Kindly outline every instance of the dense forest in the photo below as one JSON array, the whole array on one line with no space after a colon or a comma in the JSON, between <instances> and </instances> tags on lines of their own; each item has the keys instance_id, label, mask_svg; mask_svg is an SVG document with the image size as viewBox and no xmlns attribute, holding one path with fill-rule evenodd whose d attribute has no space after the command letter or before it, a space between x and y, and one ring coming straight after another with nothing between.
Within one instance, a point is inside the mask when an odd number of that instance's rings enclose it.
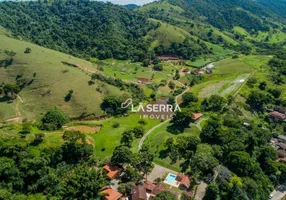
<instances>
[{"instance_id":1,"label":"dense forest","mask_svg":"<svg viewBox=\"0 0 286 200\"><path fill-rule=\"evenodd\" d=\"M36 44L80 57L86 58L95 57L102 59L113 57L119 59L127 59L142 60L147 52L148 44L141 38L153 27L148 22L146 18L126 8L108 3L89 1L54 1L47 3L40 1L32 1L28 2L2 2L0 5L0 25L12 31L15 36L19 36Z\"/></svg>"},{"instance_id":2,"label":"dense forest","mask_svg":"<svg viewBox=\"0 0 286 200\"><path fill-rule=\"evenodd\" d=\"M191 18L195 18L196 16L205 17L205 20L212 25L220 29L229 29L235 26L240 26L249 31L257 31L259 30L264 31L268 31L274 19L278 20L283 22L284 19L265 7L255 1L243 0L236 1L232 0L221 1L219 0L208 0L204 1L200 0L190 0L186 1L182 0L179 1L175 0L168 1L172 4L181 6L185 11L184 15Z\"/></svg>"}]
</instances>

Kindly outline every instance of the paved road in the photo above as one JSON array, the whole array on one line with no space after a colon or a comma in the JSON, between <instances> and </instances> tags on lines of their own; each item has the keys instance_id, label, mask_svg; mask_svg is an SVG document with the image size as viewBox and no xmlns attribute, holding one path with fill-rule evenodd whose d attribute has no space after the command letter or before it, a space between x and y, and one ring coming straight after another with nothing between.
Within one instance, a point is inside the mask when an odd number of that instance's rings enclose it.
<instances>
[{"instance_id":1,"label":"paved road","mask_svg":"<svg viewBox=\"0 0 286 200\"><path fill-rule=\"evenodd\" d=\"M286 182L284 183L280 186L280 187L276 189L271 193L273 196L271 199L272 200L281 200L285 195L286 197Z\"/></svg>"}]
</instances>

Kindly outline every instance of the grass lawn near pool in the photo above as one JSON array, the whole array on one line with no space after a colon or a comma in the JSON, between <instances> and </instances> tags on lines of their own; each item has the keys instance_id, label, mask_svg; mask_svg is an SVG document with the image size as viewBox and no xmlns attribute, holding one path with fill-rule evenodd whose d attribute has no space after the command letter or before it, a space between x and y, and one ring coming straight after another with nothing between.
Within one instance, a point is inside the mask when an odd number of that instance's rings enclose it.
<instances>
[{"instance_id":1,"label":"grass lawn near pool","mask_svg":"<svg viewBox=\"0 0 286 200\"><path fill-rule=\"evenodd\" d=\"M193 126L189 127L191 128L186 128L183 133L175 134L172 133L168 131L168 126L170 126L170 123L167 123L159 127L152 132L147 138L144 143L150 146L152 151L155 153L155 157L154 162L157 164L175 171L181 171L180 165L183 161L177 161L175 164L171 163L171 161L169 157L166 158L165 156L160 156L160 151L164 150L166 148L165 145L166 140L171 137L176 138L180 136L190 136L192 135L199 136L200 132L198 128Z\"/></svg>"}]
</instances>

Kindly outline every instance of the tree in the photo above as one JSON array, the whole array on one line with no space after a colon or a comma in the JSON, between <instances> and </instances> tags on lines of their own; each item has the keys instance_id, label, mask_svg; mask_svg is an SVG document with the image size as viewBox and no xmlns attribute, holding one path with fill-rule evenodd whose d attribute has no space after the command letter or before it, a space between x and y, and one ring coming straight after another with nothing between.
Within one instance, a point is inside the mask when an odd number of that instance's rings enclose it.
<instances>
[{"instance_id":1,"label":"tree","mask_svg":"<svg viewBox=\"0 0 286 200\"><path fill-rule=\"evenodd\" d=\"M31 133L32 127L33 126L29 123L23 123L22 126L22 130L19 132L22 134L27 134Z\"/></svg>"},{"instance_id":2,"label":"tree","mask_svg":"<svg viewBox=\"0 0 286 200\"><path fill-rule=\"evenodd\" d=\"M145 175L152 171L153 167L154 167L153 162L155 156L154 153L151 152L149 147L145 145L144 144L135 158L135 164L136 168L140 170Z\"/></svg>"},{"instance_id":3,"label":"tree","mask_svg":"<svg viewBox=\"0 0 286 200\"><path fill-rule=\"evenodd\" d=\"M121 108L121 103L122 105L123 101L122 97L118 96L105 96L102 103L101 104L101 109L105 111L107 114L112 115L121 115L127 112L127 110L123 108Z\"/></svg>"},{"instance_id":4,"label":"tree","mask_svg":"<svg viewBox=\"0 0 286 200\"><path fill-rule=\"evenodd\" d=\"M66 102L70 101L71 98L74 91L72 89L70 90L69 91L67 95L66 95L64 99Z\"/></svg>"},{"instance_id":5,"label":"tree","mask_svg":"<svg viewBox=\"0 0 286 200\"><path fill-rule=\"evenodd\" d=\"M65 124L68 122L69 122L69 118L66 114L55 107L46 113L42 119L43 127L43 129L50 130L55 130L59 129Z\"/></svg>"},{"instance_id":6,"label":"tree","mask_svg":"<svg viewBox=\"0 0 286 200\"><path fill-rule=\"evenodd\" d=\"M65 142L62 146L60 150L58 150L57 154L62 156L61 157L60 161L64 161L68 163L77 163L84 160L89 158L93 153L93 147L91 144L87 144L85 138L86 136L82 133L78 131L65 131L63 135L63 139Z\"/></svg>"},{"instance_id":7,"label":"tree","mask_svg":"<svg viewBox=\"0 0 286 200\"><path fill-rule=\"evenodd\" d=\"M27 53L31 53L32 49L31 51L31 48L27 47L24 52L24 53L29 54Z\"/></svg>"},{"instance_id":8,"label":"tree","mask_svg":"<svg viewBox=\"0 0 286 200\"><path fill-rule=\"evenodd\" d=\"M248 97L246 102L251 106L251 108L257 111L262 111L265 104L267 104L269 102L269 98L262 92L258 91L253 91Z\"/></svg>"},{"instance_id":9,"label":"tree","mask_svg":"<svg viewBox=\"0 0 286 200\"><path fill-rule=\"evenodd\" d=\"M125 183L121 183L118 187L118 191L123 194L125 195L129 195L132 191L133 188L137 186L136 185L134 182L129 182Z\"/></svg>"},{"instance_id":10,"label":"tree","mask_svg":"<svg viewBox=\"0 0 286 200\"><path fill-rule=\"evenodd\" d=\"M173 117L171 121L171 122L175 124L174 125L178 126L182 126L184 127L188 126L191 121L192 117L191 118L191 113L186 109L182 109L181 111L177 111Z\"/></svg>"},{"instance_id":11,"label":"tree","mask_svg":"<svg viewBox=\"0 0 286 200\"><path fill-rule=\"evenodd\" d=\"M265 90L267 85L268 84L264 81L260 83L259 86L258 86L260 90Z\"/></svg>"},{"instance_id":12,"label":"tree","mask_svg":"<svg viewBox=\"0 0 286 200\"><path fill-rule=\"evenodd\" d=\"M132 131L130 130L126 130L122 135L121 142L120 140L121 144L122 144L130 148L132 144L133 140L133 138Z\"/></svg>"},{"instance_id":13,"label":"tree","mask_svg":"<svg viewBox=\"0 0 286 200\"><path fill-rule=\"evenodd\" d=\"M145 130L142 126L137 126L139 127L136 127L132 130L134 134L135 137L137 138L141 138L144 134Z\"/></svg>"},{"instance_id":14,"label":"tree","mask_svg":"<svg viewBox=\"0 0 286 200\"><path fill-rule=\"evenodd\" d=\"M127 166L125 170L123 176L122 174L121 180L124 182L132 182L137 184L141 182L143 178L142 173L139 171L140 170L131 166Z\"/></svg>"},{"instance_id":15,"label":"tree","mask_svg":"<svg viewBox=\"0 0 286 200\"><path fill-rule=\"evenodd\" d=\"M17 95L21 90L19 86L15 84L5 84L3 88L4 94L7 96L9 96L13 98L16 98Z\"/></svg>"},{"instance_id":16,"label":"tree","mask_svg":"<svg viewBox=\"0 0 286 200\"><path fill-rule=\"evenodd\" d=\"M209 110L216 112L214 111L220 111L225 104L227 103L226 99L218 95L212 95L209 99Z\"/></svg>"},{"instance_id":17,"label":"tree","mask_svg":"<svg viewBox=\"0 0 286 200\"><path fill-rule=\"evenodd\" d=\"M162 71L163 70L163 66L161 64L158 64L154 65L153 69L156 71Z\"/></svg>"},{"instance_id":18,"label":"tree","mask_svg":"<svg viewBox=\"0 0 286 200\"><path fill-rule=\"evenodd\" d=\"M172 81L170 81L168 85L170 89L175 89L176 86L174 82Z\"/></svg>"},{"instance_id":19,"label":"tree","mask_svg":"<svg viewBox=\"0 0 286 200\"><path fill-rule=\"evenodd\" d=\"M275 149L271 146L264 146L260 148L259 153L258 159L257 159L260 164L260 165L264 170L266 167L268 162L271 161L277 160L278 158L276 149Z\"/></svg>"},{"instance_id":20,"label":"tree","mask_svg":"<svg viewBox=\"0 0 286 200\"><path fill-rule=\"evenodd\" d=\"M168 191L164 191L156 195L153 199L156 200L177 200L177 199L176 195L175 195Z\"/></svg>"},{"instance_id":21,"label":"tree","mask_svg":"<svg viewBox=\"0 0 286 200\"><path fill-rule=\"evenodd\" d=\"M37 145L43 142L45 136L46 135L42 133L39 133L35 134L35 137L33 143L35 145Z\"/></svg>"},{"instance_id":22,"label":"tree","mask_svg":"<svg viewBox=\"0 0 286 200\"><path fill-rule=\"evenodd\" d=\"M185 105L187 105L192 102L198 102L198 98L192 93L190 92L186 92L186 93L182 95L183 103Z\"/></svg>"},{"instance_id":23,"label":"tree","mask_svg":"<svg viewBox=\"0 0 286 200\"><path fill-rule=\"evenodd\" d=\"M150 60L148 59L144 59L142 63L143 68L144 67L148 67L150 63Z\"/></svg>"},{"instance_id":24,"label":"tree","mask_svg":"<svg viewBox=\"0 0 286 200\"><path fill-rule=\"evenodd\" d=\"M216 183L213 182L209 184L206 189L206 193L203 199L206 200L216 200L219 196L219 189Z\"/></svg>"},{"instance_id":25,"label":"tree","mask_svg":"<svg viewBox=\"0 0 286 200\"><path fill-rule=\"evenodd\" d=\"M133 155L131 151L128 147L124 146L120 146L116 147L111 158L111 163L115 165L119 165L130 164L133 158Z\"/></svg>"}]
</instances>

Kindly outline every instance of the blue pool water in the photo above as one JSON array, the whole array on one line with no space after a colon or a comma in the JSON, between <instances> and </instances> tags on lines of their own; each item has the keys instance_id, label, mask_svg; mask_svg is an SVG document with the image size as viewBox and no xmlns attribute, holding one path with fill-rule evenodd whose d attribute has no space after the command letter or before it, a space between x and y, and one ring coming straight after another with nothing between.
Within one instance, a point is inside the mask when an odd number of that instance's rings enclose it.
<instances>
[{"instance_id":1,"label":"blue pool water","mask_svg":"<svg viewBox=\"0 0 286 200\"><path fill-rule=\"evenodd\" d=\"M176 175L169 173L166 179L166 183L170 184L174 184L176 179Z\"/></svg>"}]
</instances>

